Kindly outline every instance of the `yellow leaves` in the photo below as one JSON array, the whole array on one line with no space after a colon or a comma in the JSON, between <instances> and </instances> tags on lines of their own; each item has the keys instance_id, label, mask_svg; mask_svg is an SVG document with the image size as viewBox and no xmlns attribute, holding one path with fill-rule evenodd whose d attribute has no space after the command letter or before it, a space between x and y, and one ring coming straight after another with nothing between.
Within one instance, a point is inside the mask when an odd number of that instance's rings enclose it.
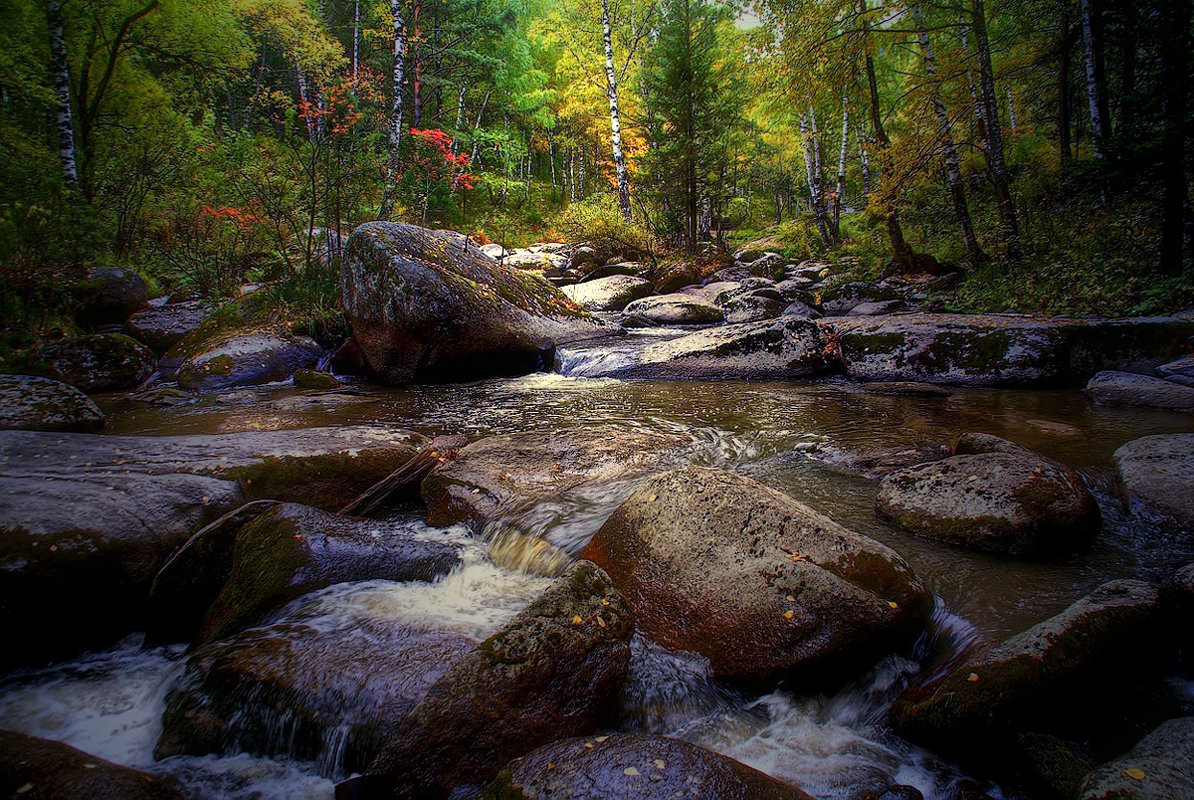
<instances>
[{"instance_id":1,"label":"yellow leaves","mask_svg":"<svg viewBox=\"0 0 1194 800\"><path fill-rule=\"evenodd\" d=\"M793 619L796 613L792 610L786 610L782 616L786 619Z\"/></svg>"},{"instance_id":2,"label":"yellow leaves","mask_svg":"<svg viewBox=\"0 0 1194 800\"><path fill-rule=\"evenodd\" d=\"M898 609L899 607L898 603L894 601L888 601L888 606L892 609Z\"/></svg>"},{"instance_id":3,"label":"yellow leaves","mask_svg":"<svg viewBox=\"0 0 1194 800\"><path fill-rule=\"evenodd\" d=\"M979 677L977 673L972 673L968 674L967 681L972 683L979 682Z\"/></svg>"},{"instance_id":4,"label":"yellow leaves","mask_svg":"<svg viewBox=\"0 0 1194 800\"><path fill-rule=\"evenodd\" d=\"M599 625L603 629L607 627L607 626L603 619L599 616L598 615L597 620L597 621Z\"/></svg>"},{"instance_id":5,"label":"yellow leaves","mask_svg":"<svg viewBox=\"0 0 1194 800\"><path fill-rule=\"evenodd\" d=\"M583 622L582 618L578 615L574 615L572 619L572 624L579 625Z\"/></svg>"},{"instance_id":6,"label":"yellow leaves","mask_svg":"<svg viewBox=\"0 0 1194 800\"><path fill-rule=\"evenodd\" d=\"M603 735L601 736L595 737L594 741L598 743L604 742L604 741L608 740L609 736L607 735Z\"/></svg>"},{"instance_id":7,"label":"yellow leaves","mask_svg":"<svg viewBox=\"0 0 1194 800\"><path fill-rule=\"evenodd\" d=\"M638 769L634 767L628 767L623 770L623 774L626 776L637 776L641 775Z\"/></svg>"},{"instance_id":8,"label":"yellow leaves","mask_svg":"<svg viewBox=\"0 0 1194 800\"><path fill-rule=\"evenodd\" d=\"M1142 781L1146 778L1146 774L1142 769L1136 768L1129 768L1124 770L1125 775L1137 781Z\"/></svg>"},{"instance_id":9,"label":"yellow leaves","mask_svg":"<svg viewBox=\"0 0 1194 800\"><path fill-rule=\"evenodd\" d=\"M808 562L809 560L807 556L795 552L795 551L791 551L787 553L787 558L794 563Z\"/></svg>"}]
</instances>

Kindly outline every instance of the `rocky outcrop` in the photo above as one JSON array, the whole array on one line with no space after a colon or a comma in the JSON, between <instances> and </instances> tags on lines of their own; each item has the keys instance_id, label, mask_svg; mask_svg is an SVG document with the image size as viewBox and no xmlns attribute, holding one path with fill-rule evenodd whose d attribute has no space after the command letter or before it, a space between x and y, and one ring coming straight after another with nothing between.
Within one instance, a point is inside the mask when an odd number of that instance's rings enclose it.
<instances>
[{"instance_id":1,"label":"rocky outcrop","mask_svg":"<svg viewBox=\"0 0 1194 800\"><path fill-rule=\"evenodd\" d=\"M575 738L558 741L537 749L509 765L483 795L488 800L553 800L564 796L574 800L641 800L645 798L683 798L687 800L812 800L804 792L730 758L681 740L662 736L620 733L592 738Z\"/></svg>"},{"instance_id":2,"label":"rocky outcrop","mask_svg":"<svg viewBox=\"0 0 1194 800\"><path fill-rule=\"evenodd\" d=\"M560 290L578 305L590 311L621 311L631 302L647 296L653 291L650 281L641 278L621 275L610 276L564 287Z\"/></svg>"},{"instance_id":3,"label":"rocky outcrop","mask_svg":"<svg viewBox=\"0 0 1194 800\"><path fill-rule=\"evenodd\" d=\"M164 353L201 325L210 316L211 310L200 301L191 301L148 308L134 314L125 321L124 327L127 334L151 347L158 354Z\"/></svg>"},{"instance_id":4,"label":"rocky outcrop","mask_svg":"<svg viewBox=\"0 0 1194 800\"><path fill-rule=\"evenodd\" d=\"M1194 433L1145 436L1127 443L1116 450L1113 457L1121 487L1131 509L1164 524L1194 532Z\"/></svg>"},{"instance_id":5,"label":"rocky outcrop","mask_svg":"<svg viewBox=\"0 0 1194 800\"><path fill-rule=\"evenodd\" d=\"M776 318L782 314L786 305L778 299L755 293L751 293L734 298L725 304L726 316L726 322L730 324L736 324L763 321Z\"/></svg>"},{"instance_id":6,"label":"rocky outcrop","mask_svg":"<svg viewBox=\"0 0 1194 800\"><path fill-rule=\"evenodd\" d=\"M894 289L876 284L861 282L851 282L847 283L839 283L821 291L821 309L828 316L838 316L846 314L858 305L897 300L900 296Z\"/></svg>"},{"instance_id":7,"label":"rocky outcrop","mask_svg":"<svg viewBox=\"0 0 1194 800\"><path fill-rule=\"evenodd\" d=\"M616 697L628 671L634 622L629 607L602 570L583 560L554 582L546 593L468 655L433 686L424 699L401 722L365 775L337 787L337 797L443 799L462 787L482 788L512 759L557 739L586 734L611 720Z\"/></svg>"},{"instance_id":8,"label":"rocky outcrop","mask_svg":"<svg viewBox=\"0 0 1194 800\"><path fill-rule=\"evenodd\" d=\"M123 323L129 316L145 306L148 299L148 287L144 279L133 270L116 266L97 266L91 270L87 278L77 288L79 318L86 324L94 326Z\"/></svg>"},{"instance_id":9,"label":"rocky outcrop","mask_svg":"<svg viewBox=\"0 0 1194 800\"><path fill-rule=\"evenodd\" d=\"M1080 385L1102 369L1147 371L1171 359L1194 333L1194 322L1175 318L1149 318L1114 320L1041 320L1015 316L918 313L894 316L833 318L820 321L828 338L837 343L843 368L852 379L867 381L907 381L984 386Z\"/></svg>"},{"instance_id":10,"label":"rocky outcrop","mask_svg":"<svg viewBox=\"0 0 1194 800\"><path fill-rule=\"evenodd\" d=\"M0 796L25 800L159 800L183 800L184 795L168 783L152 775L115 764L62 743L8 731L0 731Z\"/></svg>"},{"instance_id":11,"label":"rocky outcrop","mask_svg":"<svg viewBox=\"0 0 1194 800\"><path fill-rule=\"evenodd\" d=\"M218 335L205 342L183 361L177 373L177 382L184 388L203 391L218 391L241 386L257 385L290 379L297 370L314 367L322 354L321 348L312 340L276 330L261 329L248 331L238 330Z\"/></svg>"},{"instance_id":12,"label":"rocky outcrop","mask_svg":"<svg viewBox=\"0 0 1194 800\"><path fill-rule=\"evenodd\" d=\"M983 756L980 748L1018 731L1050 732L1076 725L1126 686L1134 686L1158 664L1162 638L1159 630L1163 620L1160 592L1152 585L1134 580L1118 580L1106 584L1053 617L997 645L982 649L952 670L926 684L909 688L893 705L889 719L898 733L955 754L966 753L972 759Z\"/></svg>"},{"instance_id":13,"label":"rocky outcrop","mask_svg":"<svg viewBox=\"0 0 1194 800\"><path fill-rule=\"evenodd\" d=\"M47 345L40 350L38 356L53 376L88 393L129 389L136 387L153 373L156 361L155 355L145 346L128 336L122 334L111 333L88 335Z\"/></svg>"},{"instance_id":14,"label":"rocky outcrop","mask_svg":"<svg viewBox=\"0 0 1194 800\"><path fill-rule=\"evenodd\" d=\"M0 429L93 432L103 427L105 419L99 408L80 390L62 382L42 377L25 375L0 375Z\"/></svg>"},{"instance_id":15,"label":"rocky outcrop","mask_svg":"<svg viewBox=\"0 0 1194 800\"><path fill-rule=\"evenodd\" d=\"M1103 371L1091 378L1084 391L1096 404L1144 407L1194 412L1194 386L1189 386L1173 381L1139 374L1110 371Z\"/></svg>"},{"instance_id":16,"label":"rocky outcrop","mask_svg":"<svg viewBox=\"0 0 1194 800\"><path fill-rule=\"evenodd\" d=\"M633 609L640 631L666 647L695 652L707 657L718 678L757 683L795 674L813 678L838 677L863 668L875 658L917 635L932 605L928 593L901 557L881 544L846 529L799 502L754 481L717 470L691 467L659 475L642 484L594 536L582 555L606 569Z\"/></svg>"},{"instance_id":17,"label":"rocky outcrop","mask_svg":"<svg viewBox=\"0 0 1194 800\"><path fill-rule=\"evenodd\" d=\"M612 326L595 319L546 281L488 258L470 244L457 242L446 232L431 231L402 223L373 222L358 227L349 238L341 268L341 284L348 321L376 377L390 383L408 383L415 380L464 380L482 375L517 374L533 371L549 361L555 345L613 333Z\"/></svg>"},{"instance_id":18,"label":"rocky outcrop","mask_svg":"<svg viewBox=\"0 0 1194 800\"><path fill-rule=\"evenodd\" d=\"M676 293L642 298L631 303L624 310L623 324L630 326L710 325L724 322L725 312L719 307L698 297L682 293Z\"/></svg>"},{"instance_id":19,"label":"rocky outcrop","mask_svg":"<svg viewBox=\"0 0 1194 800\"><path fill-rule=\"evenodd\" d=\"M1168 720L1139 742L1130 752L1092 772L1083 783L1079 795L1082 800L1165 800L1194 797L1194 716Z\"/></svg>"},{"instance_id":20,"label":"rocky outcrop","mask_svg":"<svg viewBox=\"0 0 1194 800\"><path fill-rule=\"evenodd\" d=\"M879 515L916 534L979 550L1017 555L1045 554L1069 551L1089 541L1097 532L1101 518L1097 503L1077 473L1060 464L1025 449L974 453L963 448L961 455L902 469L883 478L875 505Z\"/></svg>"}]
</instances>

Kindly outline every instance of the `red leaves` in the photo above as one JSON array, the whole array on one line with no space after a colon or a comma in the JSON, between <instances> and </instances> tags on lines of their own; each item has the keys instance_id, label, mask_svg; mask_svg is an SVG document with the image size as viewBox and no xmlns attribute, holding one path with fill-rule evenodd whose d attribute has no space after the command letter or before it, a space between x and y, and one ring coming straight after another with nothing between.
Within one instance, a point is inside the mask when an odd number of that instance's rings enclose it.
<instances>
[{"instance_id":1,"label":"red leaves","mask_svg":"<svg viewBox=\"0 0 1194 800\"><path fill-rule=\"evenodd\" d=\"M263 221L259 215L253 211L224 205L214 206L203 204L200 209L200 214L218 220L225 219L230 221L242 230L248 230Z\"/></svg>"},{"instance_id":2,"label":"red leaves","mask_svg":"<svg viewBox=\"0 0 1194 800\"><path fill-rule=\"evenodd\" d=\"M411 134L416 143L414 160L422 172L432 180L444 179L450 181L452 188L472 189L475 185L475 176L467 170L472 157L466 152L453 153L451 136L441 129L411 129Z\"/></svg>"}]
</instances>

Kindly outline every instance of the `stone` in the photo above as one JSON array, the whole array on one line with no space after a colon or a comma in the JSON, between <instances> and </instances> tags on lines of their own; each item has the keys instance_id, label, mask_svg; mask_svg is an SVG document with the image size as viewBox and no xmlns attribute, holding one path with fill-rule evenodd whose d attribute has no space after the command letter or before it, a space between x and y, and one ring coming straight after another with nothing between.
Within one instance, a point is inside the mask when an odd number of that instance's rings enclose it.
<instances>
[{"instance_id":1,"label":"stone","mask_svg":"<svg viewBox=\"0 0 1194 800\"><path fill-rule=\"evenodd\" d=\"M582 245L573 250L569 259L569 266L574 269L579 269L583 271L585 267L596 267L602 265L603 261L594 248Z\"/></svg>"},{"instance_id":2,"label":"stone","mask_svg":"<svg viewBox=\"0 0 1194 800\"><path fill-rule=\"evenodd\" d=\"M615 327L594 318L543 279L492 260L470 245L456 246L448 235L401 223L375 222L358 226L350 237L340 271L346 316L375 376L384 382L401 384L416 381L465 380L486 375L527 373L550 363L555 345L608 335Z\"/></svg>"},{"instance_id":3,"label":"stone","mask_svg":"<svg viewBox=\"0 0 1194 800\"><path fill-rule=\"evenodd\" d=\"M65 383L47 378L27 375L0 375L0 429L93 432L103 427L106 419L94 402L78 389Z\"/></svg>"},{"instance_id":4,"label":"stone","mask_svg":"<svg viewBox=\"0 0 1194 800\"><path fill-rule=\"evenodd\" d=\"M683 261L660 265L658 274L654 281L655 291L662 295L678 292L681 288L701 282L702 271L699 265L692 262Z\"/></svg>"},{"instance_id":5,"label":"stone","mask_svg":"<svg viewBox=\"0 0 1194 800\"><path fill-rule=\"evenodd\" d=\"M1078 796L1083 800L1171 800L1194 797L1194 717L1184 717L1167 721L1143 739L1128 753L1093 771L1083 783Z\"/></svg>"},{"instance_id":6,"label":"stone","mask_svg":"<svg viewBox=\"0 0 1194 800\"><path fill-rule=\"evenodd\" d=\"M134 313L124 323L125 333L147 345L159 354L164 353L201 325L211 314L211 309L198 300L150 308Z\"/></svg>"},{"instance_id":7,"label":"stone","mask_svg":"<svg viewBox=\"0 0 1194 800\"><path fill-rule=\"evenodd\" d=\"M184 800L183 793L158 777L110 762L62 743L9 731L0 731L0 796L25 800Z\"/></svg>"},{"instance_id":8,"label":"stone","mask_svg":"<svg viewBox=\"0 0 1194 800\"><path fill-rule=\"evenodd\" d=\"M859 384L859 388L869 394L888 396L947 397L953 395L949 390L937 385L924 383L903 381L895 381L881 382L866 382Z\"/></svg>"},{"instance_id":9,"label":"stone","mask_svg":"<svg viewBox=\"0 0 1194 800\"><path fill-rule=\"evenodd\" d=\"M726 318L727 324L736 324L757 322L773 319L781 315L785 307L783 303L775 299L754 294L737 297L725 304Z\"/></svg>"},{"instance_id":10,"label":"stone","mask_svg":"<svg viewBox=\"0 0 1194 800\"><path fill-rule=\"evenodd\" d=\"M323 352L318 344L305 337L298 337L284 331L260 329L248 331L238 330L218 335L205 342L183 361L177 373L177 381L182 388L203 391L220 391L232 388L289 380L298 369L311 369L319 360Z\"/></svg>"},{"instance_id":11,"label":"stone","mask_svg":"<svg viewBox=\"0 0 1194 800\"><path fill-rule=\"evenodd\" d=\"M1133 373L1105 371L1095 375L1086 386L1085 392L1093 402L1103 405L1131 406L1166 409L1181 411L1194 411L1194 386L1187 386L1177 382Z\"/></svg>"},{"instance_id":12,"label":"stone","mask_svg":"<svg viewBox=\"0 0 1194 800\"><path fill-rule=\"evenodd\" d=\"M891 288L864 282L848 282L836 284L821 291L821 310L828 316L839 316L847 313L860 304L881 302L899 299L898 292Z\"/></svg>"},{"instance_id":13,"label":"stone","mask_svg":"<svg viewBox=\"0 0 1194 800\"><path fill-rule=\"evenodd\" d=\"M116 332L83 336L44 346L37 354L52 376L87 393L130 389L136 387L153 373L157 358L147 347L128 336Z\"/></svg>"},{"instance_id":14,"label":"stone","mask_svg":"<svg viewBox=\"0 0 1194 800\"><path fill-rule=\"evenodd\" d=\"M646 265L640 262L618 262L612 264L608 264L593 268L587 271L581 281L582 283L616 275L645 278L649 271Z\"/></svg>"},{"instance_id":15,"label":"stone","mask_svg":"<svg viewBox=\"0 0 1194 800\"><path fill-rule=\"evenodd\" d=\"M403 720L364 775L337 786L337 797L378 798L423 798L441 800L456 791L476 791L488 784L509 761L554 740L587 734L612 720L617 697L629 669L633 617L628 606L601 568L581 560L505 627L481 644L431 687L426 697Z\"/></svg>"},{"instance_id":16,"label":"stone","mask_svg":"<svg viewBox=\"0 0 1194 800\"><path fill-rule=\"evenodd\" d=\"M665 647L698 653L709 659L716 678L761 685L788 676L815 681L833 679L864 669L876 658L917 636L932 606L930 595L900 556L879 543L848 530L800 502L749 479L713 469L689 467L653 477L641 485L599 530L581 555L604 568L630 604L641 632Z\"/></svg>"},{"instance_id":17,"label":"stone","mask_svg":"<svg viewBox=\"0 0 1194 800\"><path fill-rule=\"evenodd\" d=\"M914 466L891 473L882 480L876 502L877 514L916 534L973 549L1019 556L1069 552L1090 541L1099 530L1100 514L1097 503L1075 471L1029 451L956 455L930 463Z\"/></svg>"},{"instance_id":18,"label":"stone","mask_svg":"<svg viewBox=\"0 0 1194 800\"><path fill-rule=\"evenodd\" d=\"M636 318L648 325L709 325L724 322L725 312L716 305L688 294L676 293L641 298L627 305L623 311L624 318Z\"/></svg>"},{"instance_id":19,"label":"stone","mask_svg":"<svg viewBox=\"0 0 1194 800\"><path fill-rule=\"evenodd\" d=\"M489 243L479 247L480 252L493 259L497 260L501 259L511 252L506 250L502 245L495 243Z\"/></svg>"},{"instance_id":20,"label":"stone","mask_svg":"<svg viewBox=\"0 0 1194 800\"><path fill-rule=\"evenodd\" d=\"M766 253L758 258L745 264L746 267L753 276L770 278L778 280L783 278L785 274L785 263L783 257L777 253Z\"/></svg>"},{"instance_id":21,"label":"stone","mask_svg":"<svg viewBox=\"0 0 1194 800\"><path fill-rule=\"evenodd\" d=\"M652 288L651 282L642 278L620 275L611 276L563 287L562 292L578 305L590 311L622 311L628 303L651 294Z\"/></svg>"},{"instance_id":22,"label":"stone","mask_svg":"<svg viewBox=\"0 0 1194 800\"><path fill-rule=\"evenodd\" d=\"M84 281L77 287L78 315L81 321L92 326L111 324L122 324L131 315L145 306L148 300L148 286L145 281L136 271L123 267L106 265L94 267Z\"/></svg>"},{"instance_id":23,"label":"stone","mask_svg":"<svg viewBox=\"0 0 1194 800\"><path fill-rule=\"evenodd\" d=\"M314 369L297 369L293 375L295 388L317 390L332 390L337 389L342 385L333 373Z\"/></svg>"},{"instance_id":24,"label":"stone","mask_svg":"<svg viewBox=\"0 0 1194 800\"><path fill-rule=\"evenodd\" d=\"M607 736L565 739L540 747L508 766L482 796L488 800L552 800L563 797L573 800L642 800L646 798L672 798L679 800L811 800L810 796L796 788L730 758L682 740L662 736L631 733L617 733Z\"/></svg>"},{"instance_id":25,"label":"stone","mask_svg":"<svg viewBox=\"0 0 1194 800\"><path fill-rule=\"evenodd\" d=\"M878 316L891 314L906 309L905 301L898 299L881 301L859 303L846 312L848 316Z\"/></svg>"},{"instance_id":26,"label":"stone","mask_svg":"<svg viewBox=\"0 0 1194 800\"><path fill-rule=\"evenodd\" d=\"M1155 368L1158 377L1187 386L1194 387L1194 355L1187 355Z\"/></svg>"},{"instance_id":27,"label":"stone","mask_svg":"<svg viewBox=\"0 0 1194 800\"><path fill-rule=\"evenodd\" d=\"M1194 532L1194 433L1145 436L1127 443L1116 450L1113 456L1116 466L1118 479L1130 509L1167 525L1174 525L1188 532Z\"/></svg>"}]
</instances>

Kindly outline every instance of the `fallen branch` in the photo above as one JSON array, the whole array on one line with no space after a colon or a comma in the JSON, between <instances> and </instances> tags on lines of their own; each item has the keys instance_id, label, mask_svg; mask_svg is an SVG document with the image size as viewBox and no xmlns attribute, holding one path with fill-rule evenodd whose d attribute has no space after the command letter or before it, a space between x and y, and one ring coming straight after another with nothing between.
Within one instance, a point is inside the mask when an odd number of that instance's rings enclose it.
<instances>
[{"instance_id":1,"label":"fallen branch","mask_svg":"<svg viewBox=\"0 0 1194 800\"><path fill-rule=\"evenodd\" d=\"M384 478L373 485L342 509L339 514L345 516L362 516L374 510L399 490L422 481L435 466L453 457L456 451L467 444L467 437L458 435L438 437L432 440L429 446L411 458Z\"/></svg>"}]
</instances>

